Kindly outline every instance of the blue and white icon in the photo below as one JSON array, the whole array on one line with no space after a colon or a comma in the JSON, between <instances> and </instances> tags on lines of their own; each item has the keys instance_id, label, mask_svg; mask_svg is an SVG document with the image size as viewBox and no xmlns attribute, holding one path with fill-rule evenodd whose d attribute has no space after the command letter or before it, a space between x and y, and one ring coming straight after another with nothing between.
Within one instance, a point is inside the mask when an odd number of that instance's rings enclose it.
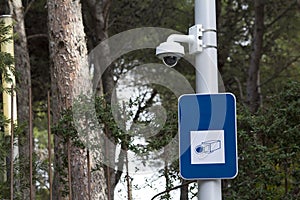
<instances>
[{"instance_id":1,"label":"blue and white icon","mask_svg":"<svg viewBox=\"0 0 300 200\"><path fill-rule=\"evenodd\" d=\"M196 146L195 150L197 154L208 154L213 153L213 152L218 150L221 149L221 141L219 140L211 140L203 142L200 144L202 145Z\"/></svg>"},{"instance_id":2,"label":"blue and white icon","mask_svg":"<svg viewBox=\"0 0 300 200\"><path fill-rule=\"evenodd\" d=\"M208 164L217 163L225 163L225 159L224 138L224 131L222 130L207 130L203 131L191 131L190 133L191 149L191 164Z\"/></svg>"}]
</instances>

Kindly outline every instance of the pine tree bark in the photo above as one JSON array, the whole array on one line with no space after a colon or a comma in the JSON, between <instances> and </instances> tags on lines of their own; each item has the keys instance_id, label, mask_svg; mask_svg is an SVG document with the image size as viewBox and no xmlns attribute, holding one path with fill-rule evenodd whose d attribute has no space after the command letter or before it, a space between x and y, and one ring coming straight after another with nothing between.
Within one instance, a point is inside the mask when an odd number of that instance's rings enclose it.
<instances>
[{"instance_id":1,"label":"pine tree bark","mask_svg":"<svg viewBox=\"0 0 300 200\"><path fill-rule=\"evenodd\" d=\"M53 100L52 103L53 120L54 124L58 122L61 116L62 111L66 110L71 108L73 102L72 93L74 89L74 81L82 67L88 67L87 60L87 51L82 19L81 5L79 0L48 0L47 4L48 8L48 25L49 33L50 55L50 59L52 63L51 76L52 80L51 87ZM84 200L89 198L87 159L87 150L78 147L71 141L70 145L71 159L71 170L72 190L72 199L76 199ZM57 133L54 137L54 151L55 155L54 162L55 169L53 183L53 199L70 199L65 188L68 188L67 177L62 174L68 174L65 164L63 158L67 153L67 146L63 139L62 133ZM91 176L91 199L106 199L105 191L106 187L104 174L102 169L98 169L97 174L93 172Z\"/></svg>"},{"instance_id":2,"label":"pine tree bark","mask_svg":"<svg viewBox=\"0 0 300 200\"><path fill-rule=\"evenodd\" d=\"M260 62L262 54L263 43L264 29L264 15L265 1L263 0L254 0L255 14L254 29L253 36L252 51L250 60L250 64L248 72L247 83L247 102L249 106L249 111L250 109L251 113L255 113L258 109L260 105L260 85L259 72Z\"/></svg>"},{"instance_id":3,"label":"pine tree bark","mask_svg":"<svg viewBox=\"0 0 300 200\"><path fill-rule=\"evenodd\" d=\"M23 199L29 199L30 189L30 179L29 152L30 154L29 147L29 111L29 102L29 89L31 86L31 81L30 62L28 50L27 45L27 39L25 30L24 19L24 9L21 0L10 0L11 5L13 13L13 17L15 21L14 27L14 31L17 35L14 42L14 46L15 64L16 70L19 75L17 82L18 90L17 95L18 112L17 110L18 118L18 123L22 126L22 130L18 136L19 158L20 167L19 174L20 174L19 187L22 200ZM35 196L35 191L33 186L33 199Z\"/></svg>"}]
</instances>

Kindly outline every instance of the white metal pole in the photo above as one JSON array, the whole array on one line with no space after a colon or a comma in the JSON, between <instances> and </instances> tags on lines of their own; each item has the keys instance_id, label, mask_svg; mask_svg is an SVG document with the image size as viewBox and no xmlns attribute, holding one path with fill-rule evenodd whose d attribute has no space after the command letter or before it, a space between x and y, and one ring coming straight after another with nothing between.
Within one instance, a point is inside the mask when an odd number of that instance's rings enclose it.
<instances>
[{"instance_id":1,"label":"white metal pole","mask_svg":"<svg viewBox=\"0 0 300 200\"><path fill-rule=\"evenodd\" d=\"M214 93L218 93L218 80L217 57L217 50L215 47L217 46L216 25L216 7L215 0L195 0L195 24L202 24L203 28L203 43L204 47L201 53L196 54L195 58L196 72L196 93L205 93L209 94ZM222 200L221 183L220 178L215 180L198 180L198 200Z\"/></svg>"}]
</instances>

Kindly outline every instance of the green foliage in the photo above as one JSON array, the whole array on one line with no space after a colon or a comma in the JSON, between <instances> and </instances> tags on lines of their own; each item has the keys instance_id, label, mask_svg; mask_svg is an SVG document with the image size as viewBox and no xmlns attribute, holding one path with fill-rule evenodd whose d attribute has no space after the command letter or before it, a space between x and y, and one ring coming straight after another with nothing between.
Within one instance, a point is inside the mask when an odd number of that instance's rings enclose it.
<instances>
[{"instance_id":1,"label":"green foliage","mask_svg":"<svg viewBox=\"0 0 300 200\"><path fill-rule=\"evenodd\" d=\"M53 125L51 129L51 133L58 136L60 138L59 143L57 141L56 145L59 145L66 149L68 148L68 145L84 149L86 147L85 146L79 138L79 135L75 127L73 117L73 113L71 108L65 110L60 113L60 118L57 124ZM68 154L64 153L60 149L60 159L62 160L62 164L54 166L55 170L60 174L59 177L59 181L64 184L65 187L63 188L62 192L63 196L68 196L68 190L69 190L67 182L68 172L66 169L68 169Z\"/></svg>"},{"instance_id":2,"label":"green foliage","mask_svg":"<svg viewBox=\"0 0 300 200\"><path fill-rule=\"evenodd\" d=\"M0 199L3 199L9 196L9 186L8 182L4 182L4 177L7 175L5 174L7 171L7 166L5 161L6 159L9 155L9 151L6 150L10 149L10 145L9 138L5 137L4 138L4 133L1 129L0 136L0 191L2 191L0 194ZM0 125L3 127L4 124L2 119Z\"/></svg>"},{"instance_id":3,"label":"green foliage","mask_svg":"<svg viewBox=\"0 0 300 200\"><path fill-rule=\"evenodd\" d=\"M76 139L78 139L78 135L75 127L73 121L72 109L67 109L61 113L61 117L59 120L58 124L52 127L52 133L55 134L60 135L63 140L63 143L66 144L69 140L70 139L74 141L72 142L80 142ZM78 147L82 145L78 144Z\"/></svg>"},{"instance_id":4,"label":"green foliage","mask_svg":"<svg viewBox=\"0 0 300 200\"><path fill-rule=\"evenodd\" d=\"M36 197L34 197L38 200L42 200L49 196L48 181L49 180L48 173L49 168L48 147L48 143L47 120L47 115L44 102L39 102L34 105L34 111L35 115L33 125L34 125L33 132L34 136L35 154L34 160L35 166L35 172L36 190ZM51 141L50 141L53 147L53 135L51 135ZM52 156L53 158L53 153Z\"/></svg>"},{"instance_id":5,"label":"green foliage","mask_svg":"<svg viewBox=\"0 0 300 200\"><path fill-rule=\"evenodd\" d=\"M8 42L11 42L12 39L13 38L8 36L11 31L12 27L13 26L5 26L5 24L1 19L0 24L0 43L1 45Z\"/></svg>"},{"instance_id":6,"label":"green foliage","mask_svg":"<svg viewBox=\"0 0 300 200\"><path fill-rule=\"evenodd\" d=\"M116 123L114 119L112 114L112 110L110 106L106 105L103 97L97 97L95 100L95 105L92 104L92 101L88 98L84 96L80 96L74 103L72 108L66 110L61 113L61 117L56 125L52 127L52 133L58 135L62 140L64 146L70 139L74 146L81 148L87 148L86 144L88 143L90 149L95 148L99 148L101 141L94 138L91 140L86 138L91 137L99 137L97 136L89 136L93 131L97 131L98 126L96 125L98 124L102 127L106 126L112 133L110 139L116 143L120 143L124 142L126 137ZM83 131L76 129L76 123L83 123L83 126L87 126L85 130L79 134L78 131ZM75 119L74 113L80 113L80 119ZM92 113L93 108L90 107L94 105L96 113ZM98 116L95 122L94 116Z\"/></svg>"},{"instance_id":7,"label":"green foliage","mask_svg":"<svg viewBox=\"0 0 300 200\"><path fill-rule=\"evenodd\" d=\"M187 32L187 28L191 23L193 19L193 1L171 0L157 1L159 0L142 0L144 1L136 0L121 0L111 5L111 11L110 18L113 23L109 30L110 35L134 28L141 27L166 27L171 28L178 31Z\"/></svg>"},{"instance_id":8,"label":"green foliage","mask_svg":"<svg viewBox=\"0 0 300 200\"><path fill-rule=\"evenodd\" d=\"M10 121L6 119L2 111L0 114L0 192L0 199L8 199L10 193L8 181L3 181L5 180L7 170L9 170L8 166L5 160L9 157L10 153L10 138L4 135L4 126L9 123L10 123ZM9 72L9 70L13 72L14 74L13 61L13 57L9 53L1 52L0 50L0 72L2 76L1 82L5 79L5 81L10 82L11 80L11 75ZM11 42L12 38L13 37L8 37L10 31L12 27L10 26L5 26L4 22L0 20L0 47L6 43L7 43ZM2 83L1 83L0 88L1 95L4 90L7 92L10 92L10 88L3 88ZM1 101L1 103L1 109L3 106Z\"/></svg>"},{"instance_id":9,"label":"green foliage","mask_svg":"<svg viewBox=\"0 0 300 200\"><path fill-rule=\"evenodd\" d=\"M8 72L10 71L14 73L12 74L15 74L15 70L13 67L13 58L11 54L5 52L1 52L0 50L0 72L2 76L2 80L3 79L7 82L11 82L11 74ZM7 43L11 42L12 39L13 38L8 36L10 31L12 27L10 26L5 26L4 22L2 21L0 21L0 47L6 43ZM7 90L7 88L2 88L2 85L1 88L0 92L3 92L3 90Z\"/></svg>"},{"instance_id":10,"label":"green foliage","mask_svg":"<svg viewBox=\"0 0 300 200\"><path fill-rule=\"evenodd\" d=\"M229 181L225 181L225 199L298 199L300 196L298 189L300 170L300 164L299 160L300 156L300 138L299 134L300 126L300 82L293 81L286 84L281 92L272 96L268 101L271 106L261 109L257 115L252 115L244 107L240 106L238 113L238 135L239 157L239 173L236 179Z\"/></svg>"},{"instance_id":11,"label":"green foliage","mask_svg":"<svg viewBox=\"0 0 300 200\"><path fill-rule=\"evenodd\" d=\"M120 109L118 108L112 108L112 106L106 103L105 98L103 97L96 97L95 105L96 113L98 119L100 124L102 124L108 129L109 129L112 134L113 135L109 136L111 141L112 141L116 144L121 143L126 143L127 147L129 146L128 141L127 142L128 137L120 127L119 127L114 118L112 112L113 109Z\"/></svg>"}]
</instances>

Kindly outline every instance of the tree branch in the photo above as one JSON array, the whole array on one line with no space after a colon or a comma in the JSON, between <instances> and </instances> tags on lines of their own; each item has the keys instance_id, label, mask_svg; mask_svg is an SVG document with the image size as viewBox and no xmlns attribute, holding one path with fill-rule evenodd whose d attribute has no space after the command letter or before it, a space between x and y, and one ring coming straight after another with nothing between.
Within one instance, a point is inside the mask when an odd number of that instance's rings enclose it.
<instances>
[{"instance_id":1,"label":"tree branch","mask_svg":"<svg viewBox=\"0 0 300 200\"><path fill-rule=\"evenodd\" d=\"M103 7L103 11L104 23L104 28L103 28L106 32L109 26L109 13L111 2L113 0L109 0L106 2L105 3Z\"/></svg>"},{"instance_id":2,"label":"tree branch","mask_svg":"<svg viewBox=\"0 0 300 200\"><path fill-rule=\"evenodd\" d=\"M279 14L275 19L265 26L267 30L269 27L270 27L284 16L292 7L296 5L297 2L295 1L291 3L290 3L288 7Z\"/></svg>"},{"instance_id":3,"label":"tree branch","mask_svg":"<svg viewBox=\"0 0 300 200\"><path fill-rule=\"evenodd\" d=\"M187 185L191 183L196 182L194 179L193 181L189 181L185 183L174 187L166 190L157 194L154 196L153 196L151 200L153 200L157 197L165 193L167 193L173 190L175 190Z\"/></svg>"},{"instance_id":4,"label":"tree branch","mask_svg":"<svg viewBox=\"0 0 300 200\"><path fill-rule=\"evenodd\" d=\"M234 80L237 82L240 93L240 96L243 101L244 99L244 98L242 86L240 80L235 76L234 75Z\"/></svg>"},{"instance_id":5,"label":"tree branch","mask_svg":"<svg viewBox=\"0 0 300 200\"><path fill-rule=\"evenodd\" d=\"M115 176L115 184L116 186L119 181L122 175L123 171L125 158L124 151L121 151L124 149L124 145L122 143L121 148L121 150L119 154L117 168L118 166Z\"/></svg>"},{"instance_id":6,"label":"tree branch","mask_svg":"<svg viewBox=\"0 0 300 200\"><path fill-rule=\"evenodd\" d=\"M156 89L153 89L152 93L149 99L145 102L145 106L143 106L139 105L138 109L133 119L133 122L136 122L138 120L139 116L152 102L154 98L158 92Z\"/></svg>"},{"instance_id":7,"label":"tree branch","mask_svg":"<svg viewBox=\"0 0 300 200\"><path fill-rule=\"evenodd\" d=\"M35 1L36 0L33 0L29 2L29 3L25 9L24 14L24 18L28 12Z\"/></svg>"},{"instance_id":8,"label":"tree branch","mask_svg":"<svg viewBox=\"0 0 300 200\"><path fill-rule=\"evenodd\" d=\"M276 79L279 75L282 72L290 66L295 62L299 60L300 58L300 56L298 56L288 62L280 69L278 70L280 71L275 72L271 77L259 85L259 87L260 87L268 83L274 79Z\"/></svg>"},{"instance_id":9,"label":"tree branch","mask_svg":"<svg viewBox=\"0 0 300 200\"><path fill-rule=\"evenodd\" d=\"M48 35L46 34L35 34L27 36L27 40L33 39L36 38L43 37L48 39Z\"/></svg>"}]
</instances>

